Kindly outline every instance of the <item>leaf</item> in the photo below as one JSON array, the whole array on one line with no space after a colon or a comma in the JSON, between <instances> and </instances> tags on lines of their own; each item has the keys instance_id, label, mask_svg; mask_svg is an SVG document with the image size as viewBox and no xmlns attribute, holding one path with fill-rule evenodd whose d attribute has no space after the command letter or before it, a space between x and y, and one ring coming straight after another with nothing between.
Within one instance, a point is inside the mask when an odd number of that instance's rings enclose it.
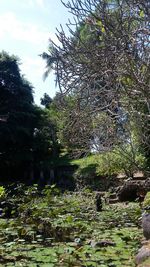
<instances>
[{"instance_id":1,"label":"leaf","mask_svg":"<svg viewBox=\"0 0 150 267\"><path fill-rule=\"evenodd\" d=\"M97 24L100 28L102 33L106 32L105 31L105 29L103 23L100 21L98 21Z\"/></svg>"},{"instance_id":2,"label":"leaf","mask_svg":"<svg viewBox=\"0 0 150 267\"><path fill-rule=\"evenodd\" d=\"M73 222L73 217L70 215L66 217L66 222L71 223Z\"/></svg>"},{"instance_id":3,"label":"leaf","mask_svg":"<svg viewBox=\"0 0 150 267\"><path fill-rule=\"evenodd\" d=\"M105 33L105 28L103 26L101 29L102 33Z\"/></svg>"},{"instance_id":4,"label":"leaf","mask_svg":"<svg viewBox=\"0 0 150 267\"><path fill-rule=\"evenodd\" d=\"M97 21L97 25L100 27L104 26L103 25L101 21L99 21L101 20Z\"/></svg>"},{"instance_id":5,"label":"leaf","mask_svg":"<svg viewBox=\"0 0 150 267\"><path fill-rule=\"evenodd\" d=\"M142 19L145 15L143 10L141 10L140 12L140 16Z\"/></svg>"},{"instance_id":6,"label":"leaf","mask_svg":"<svg viewBox=\"0 0 150 267\"><path fill-rule=\"evenodd\" d=\"M21 231L21 236L23 236L27 234L27 232L25 228L22 228Z\"/></svg>"}]
</instances>

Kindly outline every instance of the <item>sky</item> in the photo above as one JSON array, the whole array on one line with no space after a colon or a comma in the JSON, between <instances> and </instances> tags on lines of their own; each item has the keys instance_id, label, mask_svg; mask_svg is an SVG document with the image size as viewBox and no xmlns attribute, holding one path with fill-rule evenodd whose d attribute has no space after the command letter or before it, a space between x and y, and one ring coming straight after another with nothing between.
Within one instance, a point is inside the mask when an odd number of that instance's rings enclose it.
<instances>
[{"instance_id":1,"label":"sky","mask_svg":"<svg viewBox=\"0 0 150 267\"><path fill-rule=\"evenodd\" d=\"M0 0L0 51L4 50L11 55L15 55L19 57L21 62L20 68L22 73L33 86L34 88L34 100L36 104L40 105L40 98L46 93L53 97L58 89L55 86L55 77L52 72L45 82L43 80L43 75L45 66L45 62L39 56L42 52L47 51L48 43L49 38L50 38L57 42L57 39L55 35L56 31L56 26L59 30L61 23L65 28L65 25L71 16L65 7L62 5L61 0Z\"/></svg>"}]
</instances>

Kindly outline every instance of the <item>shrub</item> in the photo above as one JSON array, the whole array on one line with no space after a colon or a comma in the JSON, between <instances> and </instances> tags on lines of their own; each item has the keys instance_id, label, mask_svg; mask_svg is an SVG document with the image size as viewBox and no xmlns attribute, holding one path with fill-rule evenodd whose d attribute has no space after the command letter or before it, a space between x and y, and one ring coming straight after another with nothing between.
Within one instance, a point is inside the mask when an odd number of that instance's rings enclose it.
<instances>
[{"instance_id":1,"label":"shrub","mask_svg":"<svg viewBox=\"0 0 150 267\"><path fill-rule=\"evenodd\" d=\"M134 153L128 148L130 147L126 147L126 150L122 151L123 150L116 149L110 152L110 151L105 152L98 154L94 154L84 158L72 161L72 163L77 164L78 168L75 174L75 177L78 188L79 187L89 186L93 188L101 188L102 179L96 179L99 177L104 177L110 178L110 180L117 176L120 173L124 173L128 177L132 177L134 173L138 171L143 169L145 158L139 153ZM108 188L109 186L109 180L108 182Z\"/></svg>"},{"instance_id":2,"label":"shrub","mask_svg":"<svg viewBox=\"0 0 150 267\"><path fill-rule=\"evenodd\" d=\"M146 196L145 196L143 204L143 208L145 208L149 206L150 206L150 192L147 192Z\"/></svg>"},{"instance_id":3,"label":"shrub","mask_svg":"<svg viewBox=\"0 0 150 267\"><path fill-rule=\"evenodd\" d=\"M0 186L0 199L4 197L6 193L5 188L2 186Z\"/></svg>"}]
</instances>

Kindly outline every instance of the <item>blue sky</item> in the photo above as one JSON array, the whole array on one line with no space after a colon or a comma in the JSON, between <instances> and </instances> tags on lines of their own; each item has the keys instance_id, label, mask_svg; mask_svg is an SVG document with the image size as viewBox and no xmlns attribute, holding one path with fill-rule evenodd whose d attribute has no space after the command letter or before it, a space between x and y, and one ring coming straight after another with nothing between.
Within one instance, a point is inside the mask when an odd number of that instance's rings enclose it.
<instances>
[{"instance_id":1,"label":"blue sky","mask_svg":"<svg viewBox=\"0 0 150 267\"><path fill-rule=\"evenodd\" d=\"M54 96L56 91L54 79L56 79L52 73L44 83L42 76L44 71L45 63L38 55L47 50L48 44L48 39L51 38L56 41L57 41L55 34L57 28L60 24L65 25L67 22L69 17L71 16L66 9L62 4L60 0L0 0L0 51L4 50L10 54L16 55L21 59L21 63L20 67L22 72L25 76L32 84L34 87L34 98L36 104L40 104L40 99L46 91L52 98Z\"/></svg>"}]
</instances>

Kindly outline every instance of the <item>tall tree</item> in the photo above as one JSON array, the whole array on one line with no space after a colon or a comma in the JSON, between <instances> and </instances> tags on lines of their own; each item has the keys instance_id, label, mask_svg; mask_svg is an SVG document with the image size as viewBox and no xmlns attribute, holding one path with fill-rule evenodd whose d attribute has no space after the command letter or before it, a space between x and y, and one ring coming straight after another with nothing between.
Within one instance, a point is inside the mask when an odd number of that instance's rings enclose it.
<instances>
[{"instance_id":1,"label":"tall tree","mask_svg":"<svg viewBox=\"0 0 150 267\"><path fill-rule=\"evenodd\" d=\"M93 122L93 134L90 133L89 139L96 133L96 138L100 133L100 141L106 136L106 141L111 139L110 144L118 142L121 133L115 130L114 117L118 124L124 120L125 123L128 117L128 123L124 124L128 133L128 140L131 144L131 139L133 128L136 133L139 144L143 147L145 155L149 158L150 150L149 125L150 121L150 69L149 36L150 10L149 1L145 0L137 0L133 1L125 0L118 0L114 1L104 0L83 0L71 0L65 5L75 18L74 22L69 24L70 36L66 35L63 29L56 33L60 42L60 46L51 42L50 46L53 46L53 53L47 54L47 58L54 60L51 66L55 70L57 81L62 91L67 94L76 94L78 101L76 112L80 112L84 113L84 117L90 117ZM89 107L87 112L85 105ZM96 122L100 119L100 124Z\"/></svg>"},{"instance_id":2,"label":"tall tree","mask_svg":"<svg viewBox=\"0 0 150 267\"><path fill-rule=\"evenodd\" d=\"M31 147L35 123L34 124L35 119L32 90L32 87L28 81L24 79L20 72L19 65L19 61L17 57L11 56L5 52L1 52L0 55L0 117L5 117L6 119L0 122L0 168L3 169L3 175L5 174L8 176L13 176L17 175L22 168L26 168L31 157Z\"/></svg>"}]
</instances>

